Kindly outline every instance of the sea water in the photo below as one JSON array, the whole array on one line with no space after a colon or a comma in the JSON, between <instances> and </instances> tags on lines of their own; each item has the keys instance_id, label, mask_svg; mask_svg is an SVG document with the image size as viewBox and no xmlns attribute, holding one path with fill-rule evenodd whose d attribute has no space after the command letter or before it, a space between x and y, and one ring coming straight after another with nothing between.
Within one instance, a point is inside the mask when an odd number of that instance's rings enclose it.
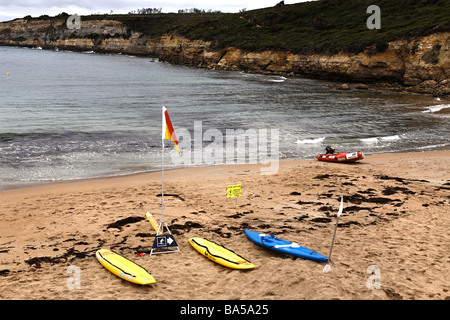
<instances>
[{"instance_id":1,"label":"sea water","mask_svg":"<svg viewBox=\"0 0 450 320\"><path fill-rule=\"evenodd\" d=\"M154 59L121 55L52 51L0 46L0 187L25 183L65 180L120 175L161 169L161 107L166 106L175 129L183 128L191 132L195 131L194 123L201 123L202 130L216 129L224 133L229 129L278 130L278 155L271 155L281 159L312 159L328 145L332 145L339 151L361 151L365 153L404 152L448 149L450 145L449 105L430 97L424 96L378 92L374 90L358 90L342 91L327 82L302 78L251 74L233 71L216 71L171 65ZM169 140L166 144L168 154L174 152ZM169 159L164 163L168 167L178 166ZM212 141L202 141L203 147Z\"/></svg>"}]
</instances>

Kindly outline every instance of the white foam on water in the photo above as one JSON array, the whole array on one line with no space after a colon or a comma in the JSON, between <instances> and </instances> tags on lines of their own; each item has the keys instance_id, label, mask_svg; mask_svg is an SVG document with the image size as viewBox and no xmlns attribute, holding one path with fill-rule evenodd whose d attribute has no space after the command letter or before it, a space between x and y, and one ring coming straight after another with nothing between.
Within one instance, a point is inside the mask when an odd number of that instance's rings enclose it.
<instances>
[{"instance_id":1,"label":"white foam on water","mask_svg":"<svg viewBox=\"0 0 450 320\"><path fill-rule=\"evenodd\" d=\"M442 104L440 105L436 105L430 106L425 109L428 109L421 112L423 113L433 113L438 112L444 109L449 108L450 108L450 104Z\"/></svg>"},{"instance_id":2,"label":"white foam on water","mask_svg":"<svg viewBox=\"0 0 450 320\"><path fill-rule=\"evenodd\" d=\"M296 144L317 144L322 143L325 139L325 137L320 137L322 138L318 138L306 139L298 140L297 139Z\"/></svg>"},{"instance_id":3,"label":"white foam on water","mask_svg":"<svg viewBox=\"0 0 450 320\"><path fill-rule=\"evenodd\" d=\"M276 76L272 77L268 80L272 82L277 82L279 83L284 82L287 78L283 76Z\"/></svg>"},{"instance_id":4,"label":"white foam on water","mask_svg":"<svg viewBox=\"0 0 450 320\"><path fill-rule=\"evenodd\" d=\"M362 142L366 144L374 144L378 142L378 138L363 138L365 139L361 139L361 143Z\"/></svg>"},{"instance_id":5,"label":"white foam on water","mask_svg":"<svg viewBox=\"0 0 450 320\"><path fill-rule=\"evenodd\" d=\"M400 136L396 135L392 135L394 136L381 137L381 140L386 141L390 141L399 140L401 139Z\"/></svg>"},{"instance_id":6,"label":"white foam on water","mask_svg":"<svg viewBox=\"0 0 450 320\"><path fill-rule=\"evenodd\" d=\"M374 144L383 143L383 142L400 140L402 138L398 135L391 135L393 136L379 137L375 137L360 139L362 143L371 145Z\"/></svg>"},{"instance_id":7,"label":"white foam on water","mask_svg":"<svg viewBox=\"0 0 450 320\"><path fill-rule=\"evenodd\" d=\"M447 147L450 145L449 143L442 143L444 144L429 145L427 146L417 147L418 150L423 150L434 149L438 149L439 147L439 149Z\"/></svg>"}]
</instances>

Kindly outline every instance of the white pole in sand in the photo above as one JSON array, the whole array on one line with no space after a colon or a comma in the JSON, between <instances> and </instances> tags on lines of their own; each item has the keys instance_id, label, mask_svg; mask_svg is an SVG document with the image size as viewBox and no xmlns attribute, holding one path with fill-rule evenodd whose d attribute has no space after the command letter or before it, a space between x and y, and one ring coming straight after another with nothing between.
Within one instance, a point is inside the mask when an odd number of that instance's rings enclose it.
<instances>
[{"instance_id":1,"label":"white pole in sand","mask_svg":"<svg viewBox=\"0 0 450 320\"><path fill-rule=\"evenodd\" d=\"M343 210L343 198L341 195L341 201L339 210L337 215L335 228L332 240L332 243L330 248L330 252L328 257L328 261L323 270L323 274L331 272L331 264L330 266L331 260L331 256L335 238L336 233L338 225L339 216L340 216Z\"/></svg>"}]
</instances>

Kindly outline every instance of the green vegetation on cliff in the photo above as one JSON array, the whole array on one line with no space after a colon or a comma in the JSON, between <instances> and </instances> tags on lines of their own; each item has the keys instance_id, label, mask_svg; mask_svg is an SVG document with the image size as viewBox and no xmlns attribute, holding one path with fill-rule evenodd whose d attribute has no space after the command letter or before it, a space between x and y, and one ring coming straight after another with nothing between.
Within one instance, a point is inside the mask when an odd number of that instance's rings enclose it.
<instances>
[{"instance_id":1,"label":"green vegetation on cliff","mask_svg":"<svg viewBox=\"0 0 450 320\"><path fill-rule=\"evenodd\" d=\"M273 7L237 13L189 13L106 15L83 16L82 20L112 19L120 21L132 31L139 32L151 38L159 38L164 35L178 35L194 40L211 41L211 50L233 46L247 51L280 50L294 53L315 54L313 53L330 54L345 52L358 53L369 47L374 51L384 51L390 41L418 36L422 36L441 31L450 31L450 0L320 0L289 5L277 5ZM367 19L373 14L366 11L370 5L377 5L381 11L381 29L371 29L367 28Z\"/></svg>"},{"instance_id":2,"label":"green vegetation on cliff","mask_svg":"<svg viewBox=\"0 0 450 320\"><path fill-rule=\"evenodd\" d=\"M117 16L120 20L132 29L153 37L169 34L176 34L187 38L211 41L213 49L217 49L232 46L249 51L274 50L285 50L297 53L320 53L331 54L341 51L356 53L371 45L376 51L383 51L389 41L416 36L421 36L440 31L450 31L450 2L446 0L337 0L322 0L288 5L284 5L232 14L186 14L136 15ZM381 29L369 29L366 23L371 14L366 11L370 5L377 5L381 11Z\"/></svg>"}]
</instances>

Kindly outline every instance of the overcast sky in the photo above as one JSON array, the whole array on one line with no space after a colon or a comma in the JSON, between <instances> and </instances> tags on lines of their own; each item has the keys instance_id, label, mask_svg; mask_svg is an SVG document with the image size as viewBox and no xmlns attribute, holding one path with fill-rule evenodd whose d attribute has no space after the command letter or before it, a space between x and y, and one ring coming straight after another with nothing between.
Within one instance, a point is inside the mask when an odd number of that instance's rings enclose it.
<instances>
[{"instance_id":1,"label":"overcast sky","mask_svg":"<svg viewBox=\"0 0 450 320\"><path fill-rule=\"evenodd\" d=\"M180 9L193 8L208 10L219 10L223 12L239 12L239 10L245 8L249 10L273 6L282 0L176 0L153 0L149 1L141 0L77 0L0 0L0 21L5 21L30 15L34 18L45 14L50 16L54 16L62 12L70 14L86 15L100 13L110 13L125 14L133 10L144 8L162 8L162 12L166 13L171 12L176 12ZM305 0L285 0L285 4L289 4L301 2Z\"/></svg>"}]
</instances>

